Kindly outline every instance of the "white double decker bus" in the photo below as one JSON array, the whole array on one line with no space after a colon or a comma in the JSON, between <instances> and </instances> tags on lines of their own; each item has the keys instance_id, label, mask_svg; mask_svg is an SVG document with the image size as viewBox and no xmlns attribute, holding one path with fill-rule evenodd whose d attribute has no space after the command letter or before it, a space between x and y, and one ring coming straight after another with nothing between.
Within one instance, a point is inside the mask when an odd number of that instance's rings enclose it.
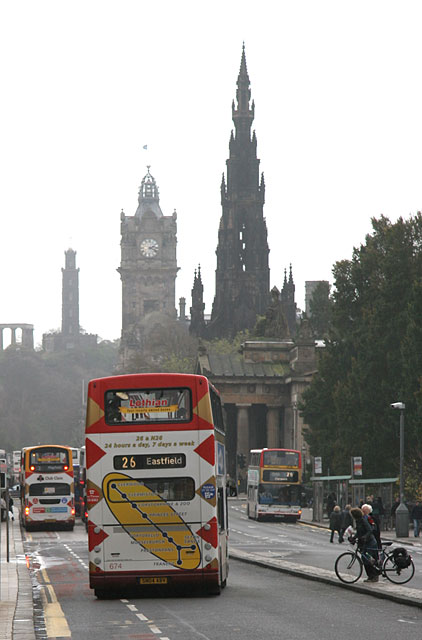
<instances>
[{"instance_id":1,"label":"white double decker bus","mask_svg":"<svg viewBox=\"0 0 422 640\"><path fill-rule=\"evenodd\" d=\"M301 517L302 465L300 451L291 449L269 448L251 450L248 470L247 491L247 513L249 518L258 520L266 518L279 519L295 522Z\"/></svg>"},{"instance_id":2,"label":"white double decker bus","mask_svg":"<svg viewBox=\"0 0 422 640\"><path fill-rule=\"evenodd\" d=\"M86 431L86 497L88 513L90 584L99 599L121 588L147 588L151 585L194 585L216 595L225 586L228 572L226 471L225 466L225 439L220 396L205 377L179 374L137 374L91 380L88 387Z\"/></svg>"},{"instance_id":3,"label":"white double decker bus","mask_svg":"<svg viewBox=\"0 0 422 640\"><path fill-rule=\"evenodd\" d=\"M21 494L21 523L27 530L46 525L52 525L57 528L73 529L75 521L74 486L72 451L70 447L58 445L40 445L22 449L20 488Z\"/></svg>"}]
</instances>

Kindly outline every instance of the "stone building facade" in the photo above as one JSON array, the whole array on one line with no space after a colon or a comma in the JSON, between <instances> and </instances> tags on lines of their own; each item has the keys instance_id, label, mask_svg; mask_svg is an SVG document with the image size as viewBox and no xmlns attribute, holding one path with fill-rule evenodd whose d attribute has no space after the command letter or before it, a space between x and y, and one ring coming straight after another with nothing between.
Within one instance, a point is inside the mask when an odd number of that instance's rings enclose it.
<instances>
[{"instance_id":1,"label":"stone building facade","mask_svg":"<svg viewBox=\"0 0 422 640\"><path fill-rule=\"evenodd\" d=\"M127 216L121 212L121 264L118 269L122 283L122 325L120 355L120 369L124 372L130 365L131 360L147 347L151 332L157 332L163 326L175 321L177 314L175 306L175 282L178 269L176 257L177 233L177 217L176 212L169 216L163 216L159 201L159 191L155 180L151 174L148 167L147 173L143 179L139 190L138 207L134 216Z\"/></svg>"},{"instance_id":2,"label":"stone building facade","mask_svg":"<svg viewBox=\"0 0 422 640\"><path fill-rule=\"evenodd\" d=\"M250 449L267 447L299 449L303 454L305 461L308 456L307 447L304 438L304 423L298 408L303 392L309 385L317 365L317 352L314 339L304 331L294 343L291 339L279 340L247 341L243 345L239 354L224 355L208 352L202 346L198 358L196 372L209 378L221 394L226 420L227 438L228 472L232 478L237 478L241 490L245 490L247 469L241 467L239 462L243 456L247 462Z\"/></svg>"},{"instance_id":3,"label":"stone building facade","mask_svg":"<svg viewBox=\"0 0 422 640\"><path fill-rule=\"evenodd\" d=\"M26 349L33 350L34 348L34 327L32 324L22 323L14 323L10 324L0 324L0 351L4 350L5 333L10 332L10 347L14 348L18 348L22 347Z\"/></svg>"}]
</instances>

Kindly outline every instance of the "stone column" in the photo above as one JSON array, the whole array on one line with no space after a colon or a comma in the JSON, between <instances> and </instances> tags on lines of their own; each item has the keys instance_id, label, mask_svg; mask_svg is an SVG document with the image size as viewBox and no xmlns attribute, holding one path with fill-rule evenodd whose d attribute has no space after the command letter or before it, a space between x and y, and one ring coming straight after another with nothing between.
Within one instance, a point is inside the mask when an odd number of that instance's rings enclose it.
<instances>
[{"instance_id":1,"label":"stone column","mask_svg":"<svg viewBox=\"0 0 422 640\"><path fill-rule=\"evenodd\" d=\"M242 455L242 453L248 457L249 451L249 414L248 410L251 405L236 405L237 409L237 453Z\"/></svg>"},{"instance_id":2,"label":"stone column","mask_svg":"<svg viewBox=\"0 0 422 640\"><path fill-rule=\"evenodd\" d=\"M11 345L16 345L16 328L11 328Z\"/></svg>"},{"instance_id":3,"label":"stone column","mask_svg":"<svg viewBox=\"0 0 422 640\"><path fill-rule=\"evenodd\" d=\"M247 471L249 455L249 414L248 410L250 405L236 405L237 409L237 477L238 491L243 493L246 492L247 486ZM244 456L242 465L238 456Z\"/></svg>"},{"instance_id":4,"label":"stone column","mask_svg":"<svg viewBox=\"0 0 422 640\"><path fill-rule=\"evenodd\" d=\"M294 448L294 416L293 412L292 407L284 407L284 439L283 448Z\"/></svg>"},{"instance_id":5,"label":"stone column","mask_svg":"<svg viewBox=\"0 0 422 640\"><path fill-rule=\"evenodd\" d=\"M267 435L267 448L280 448L279 425L279 407L267 407L266 425Z\"/></svg>"},{"instance_id":6,"label":"stone column","mask_svg":"<svg viewBox=\"0 0 422 640\"><path fill-rule=\"evenodd\" d=\"M27 348L33 350L34 346L33 332L33 328L24 327L23 329L22 327L22 345Z\"/></svg>"}]
</instances>

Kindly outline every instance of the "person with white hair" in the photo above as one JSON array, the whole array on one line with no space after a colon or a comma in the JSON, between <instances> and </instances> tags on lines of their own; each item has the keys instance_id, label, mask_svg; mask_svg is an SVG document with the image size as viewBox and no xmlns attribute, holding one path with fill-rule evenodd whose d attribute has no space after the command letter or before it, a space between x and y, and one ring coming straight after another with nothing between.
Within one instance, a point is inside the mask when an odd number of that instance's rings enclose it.
<instances>
[{"instance_id":1,"label":"person with white hair","mask_svg":"<svg viewBox=\"0 0 422 640\"><path fill-rule=\"evenodd\" d=\"M381 536L379 527L377 522L372 515L372 506L369 504L363 504L361 508L365 518L369 523L372 529L375 538L377 543L378 548L380 551L382 547L381 542Z\"/></svg>"},{"instance_id":2,"label":"person with white hair","mask_svg":"<svg viewBox=\"0 0 422 640\"><path fill-rule=\"evenodd\" d=\"M362 558L367 576L365 582L379 582L379 571L376 566L378 558L377 542L373 534L372 528L361 508L356 507L351 509L351 514L355 521L356 529L356 536L359 548L361 552Z\"/></svg>"}]
</instances>

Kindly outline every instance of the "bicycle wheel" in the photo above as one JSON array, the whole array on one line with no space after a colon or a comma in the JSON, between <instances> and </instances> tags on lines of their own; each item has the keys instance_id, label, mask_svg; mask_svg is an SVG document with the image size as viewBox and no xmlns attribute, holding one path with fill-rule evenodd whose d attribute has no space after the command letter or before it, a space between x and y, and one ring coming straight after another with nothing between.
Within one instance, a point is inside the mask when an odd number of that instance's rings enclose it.
<instances>
[{"instance_id":1,"label":"bicycle wheel","mask_svg":"<svg viewBox=\"0 0 422 640\"><path fill-rule=\"evenodd\" d=\"M338 578L343 582L349 584L355 583L362 576L363 566L361 561L357 554L349 551L342 554L338 557L335 563L335 572Z\"/></svg>"},{"instance_id":2,"label":"bicycle wheel","mask_svg":"<svg viewBox=\"0 0 422 640\"><path fill-rule=\"evenodd\" d=\"M382 570L382 574L391 582L397 584L404 584L411 580L415 572L415 567L413 561L414 560L410 560L410 565L405 568L399 568L396 563L393 554L388 554L383 564Z\"/></svg>"}]
</instances>

